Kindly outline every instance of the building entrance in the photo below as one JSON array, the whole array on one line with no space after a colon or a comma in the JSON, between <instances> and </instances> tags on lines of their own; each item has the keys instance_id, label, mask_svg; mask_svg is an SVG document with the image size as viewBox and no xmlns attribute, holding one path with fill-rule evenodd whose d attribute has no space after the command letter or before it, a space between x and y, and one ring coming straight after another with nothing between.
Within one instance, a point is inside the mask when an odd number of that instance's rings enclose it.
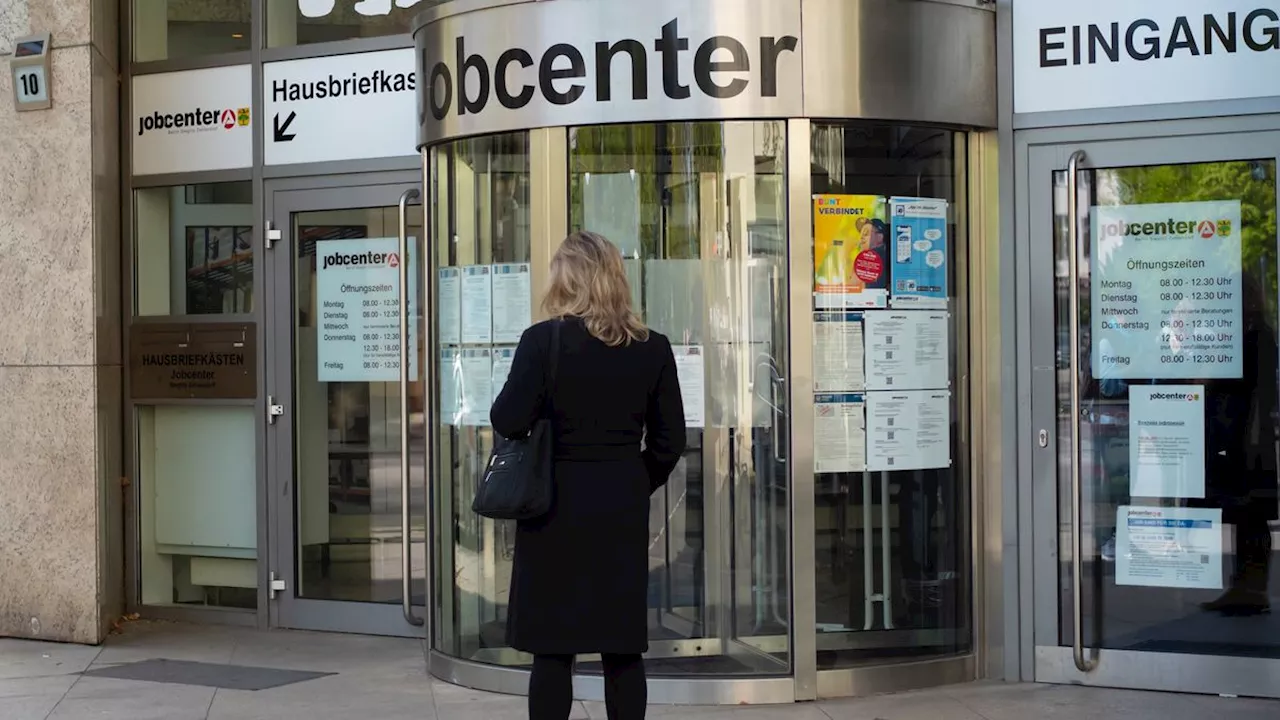
<instances>
[{"instance_id":1,"label":"building entrance","mask_svg":"<svg viewBox=\"0 0 1280 720\"><path fill-rule=\"evenodd\" d=\"M423 381L419 361L422 315L421 251L424 226L418 186L411 176L373 182L352 178L326 178L322 187L300 182L267 188L269 308L268 316L267 421L268 484L273 498L275 584L270 615L275 626L392 635L421 636L425 613ZM407 312L409 363L401 367L401 314ZM400 294L402 269L409 280L404 297Z\"/></svg>"},{"instance_id":2,"label":"building entrance","mask_svg":"<svg viewBox=\"0 0 1280 720\"><path fill-rule=\"evenodd\" d=\"M1035 443L1034 516L1035 680L1188 692L1276 696L1280 674L1280 626L1269 608L1280 596L1273 542L1277 516L1277 404L1276 164L1280 133L1177 135L1160 139L1035 145L1029 147L1033 403Z\"/></svg>"}]
</instances>

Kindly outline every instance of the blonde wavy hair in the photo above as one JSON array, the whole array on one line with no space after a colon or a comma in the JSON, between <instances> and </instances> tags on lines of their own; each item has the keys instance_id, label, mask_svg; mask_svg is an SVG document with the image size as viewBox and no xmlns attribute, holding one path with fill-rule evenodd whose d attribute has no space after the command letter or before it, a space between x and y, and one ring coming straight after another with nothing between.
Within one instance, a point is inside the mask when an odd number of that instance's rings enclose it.
<instances>
[{"instance_id":1,"label":"blonde wavy hair","mask_svg":"<svg viewBox=\"0 0 1280 720\"><path fill-rule=\"evenodd\" d=\"M650 332L632 308L630 287L619 250L614 244L599 234L583 230L574 232L567 236L550 263L550 287L543 301L543 309L550 317L561 318L568 316L581 318L590 334L611 347L623 346L635 341L647 341Z\"/></svg>"}]
</instances>

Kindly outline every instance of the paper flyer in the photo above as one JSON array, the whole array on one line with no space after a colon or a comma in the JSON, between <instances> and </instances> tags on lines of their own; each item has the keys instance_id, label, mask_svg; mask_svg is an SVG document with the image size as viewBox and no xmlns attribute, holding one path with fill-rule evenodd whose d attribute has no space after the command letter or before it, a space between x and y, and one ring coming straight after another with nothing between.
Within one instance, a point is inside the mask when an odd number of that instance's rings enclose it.
<instances>
[{"instance_id":1,"label":"paper flyer","mask_svg":"<svg viewBox=\"0 0 1280 720\"><path fill-rule=\"evenodd\" d=\"M1205 451L1206 429L1204 387L1199 385L1129 386L1130 415L1129 430L1130 496L1147 498L1205 498L1205 475L1206 462Z\"/></svg>"},{"instance_id":2,"label":"paper flyer","mask_svg":"<svg viewBox=\"0 0 1280 720\"><path fill-rule=\"evenodd\" d=\"M441 267L438 272L438 287L440 343L446 345L461 345L461 312L460 279L459 267Z\"/></svg>"},{"instance_id":3,"label":"paper flyer","mask_svg":"<svg viewBox=\"0 0 1280 720\"><path fill-rule=\"evenodd\" d=\"M1095 378L1140 379L1240 378L1243 372L1242 252L1241 201L1222 201L1091 207L1091 287L1092 373Z\"/></svg>"},{"instance_id":4,"label":"paper flyer","mask_svg":"<svg viewBox=\"0 0 1280 720\"><path fill-rule=\"evenodd\" d=\"M891 304L895 307L946 308L948 301L947 263L948 253L947 220L948 202L942 199L894 197L890 199L890 228L893 258Z\"/></svg>"},{"instance_id":5,"label":"paper flyer","mask_svg":"<svg viewBox=\"0 0 1280 720\"><path fill-rule=\"evenodd\" d=\"M1117 510L1116 585L1218 590L1223 588L1223 531L1220 509L1120 506Z\"/></svg>"},{"instance_id":6,"label":"paper flyer","mask_svg":"<svg viewBox=\"0 0 1280 720\"><path fill-rule=\"evenodd\" d=\"M440 355L440 418L443 425L459 425L461 421L458 390L461 381L460 376L461 371L460 360L461 356L459 348L441 348Z\"/></svg>"},{"instance_id":7,"label":"paper flyer","mask_svg":"<svg viewBox=\"0 0 1280 720\"><path fill-rule=\"evenodd\" d=\"M870 390L895 390L940 389L949 387L949 355L948 314L944 311L902 310L885 310L864 312L866 357L866 387Z\"/></svg>"},{"instance_id":8,"label":"paper flyer","mask_svg":"<svg viewBox=\"0 0 1280 720\"><path fill-rule=\"evenodd\" d=\"M463 344L488 344L492 342L492 268L488 265L461 266L461 321L460 336Z\"/></svg>"},{"instance_id":9,"label":"paper flyer","mask_svg":"<svg viewBox=\"0 0 1280 720\"><path fill-rule=\"evenodd\" d=\"M673 348L685 414L686 424L689 428L698 428L705 427L706 417L705 376L705 349L699 345L675 345Z\"/></svg>"},{"instance_id":10,"label":"paper flyer","mask_svg":"<svg viewBox=\"0 0 1280 720\"><path fill-rule=\"evenodd\" d=\"M869 195L815 195L813 200L815 277L814 281L815 309L882 308L887 306L889 271L887 253L886 201L884 197Z\"/></svg>"},{"instance_id":11,"label":"paper flyer","mask_svg":"<svg viewBox=\"0 0 1280 720\"><path fill-rule=\"evenodd\" d=\"M863 314L858 312L814 312L813 359L814 391L818 393L844 393L865 390Z\"/></svg>"},{"instance_id":12,"label":"paper flyer","mask_svg":"<svg viewBox=\"0 0 1280 720\"><path fill-rule=\"evenodd\" d=\"M845 394L819 394L814 397L814 469L815 473L839 473L862 472L866 469L866 458L867 442L865 424L865 397L861 394L849 393Z\"/></svg>"},{"instance_id":13,"label":"paper flyer","mask_svg":"<svg viewBox=\"0 0 1280 720\"><path fill-rule=\"evenodd\" d=\"M319 316L316 320L318 381L323 382L398 382L400 378L400 263L398 238L328 239L317 243L316 300ZM406 299L409 316L409 379L416 382L418 375L417 314L417 279L415 263L411 261L408 271L409 285Z\"/></svg>"},{"instance_id":14,"label":"paper flyer","mask_svg":"<svg viewBox=\"0 0 1280 720\"><path fill-rule=\"evenodd\" d=\"M530 263L514 263L510 264L496 264L492 266L492 343L517 344L522 334L532 323L532 296Z\"/></svg>"},{"instance_id":15,"label":"paper flyer","mask_svg":"<svg viewBox=\"0 0 1280 720\"><path fill-rule=\"evenodd\" d=\"M491 385L494 401L502 391L512 368L515 351L515 347L494 348L492 352L492 381Z\"/></svg>"},{"instance_id":16,"label":"paper flyer","mask_svg":"<svg viewBox=\"0 0 1280 720\"><path fill-rule=\"evenodd\" d=\"M489 415L493 400L492 355L490 348L464 348L461 352L458 395L460 402L461 425L486 427L490 424Z\"/></svg>"},{"instance_id":17,"label":"paper flyer","mask_svg":"<svg viewBox=\"0 0 1280 720\"><path fill-rule=\"evenodd\" d=\"M871 471L891 471L938 468L945 468L951 466L950 445L950 391L923 390L899 392L868 392L866 398L867 469Z\"/></svg>"}]
</instances>

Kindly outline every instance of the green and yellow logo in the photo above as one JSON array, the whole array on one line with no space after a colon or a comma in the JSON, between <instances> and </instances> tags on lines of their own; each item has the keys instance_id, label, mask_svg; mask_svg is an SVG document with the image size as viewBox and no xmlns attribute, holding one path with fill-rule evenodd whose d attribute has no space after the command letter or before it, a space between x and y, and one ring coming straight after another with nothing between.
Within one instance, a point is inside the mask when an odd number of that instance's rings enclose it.
<instances>
[{"instance_id":1,"label":"green and yellow logo","mask_svg":"<svg viewBox=\"0 0 1280 720\"><path fill-rule=\"evenodd\" d=\"M244 107L238 109L237 116L237 124L242 127L247 127L250 123L250 108Z\"/></svg>"}]
</instances>

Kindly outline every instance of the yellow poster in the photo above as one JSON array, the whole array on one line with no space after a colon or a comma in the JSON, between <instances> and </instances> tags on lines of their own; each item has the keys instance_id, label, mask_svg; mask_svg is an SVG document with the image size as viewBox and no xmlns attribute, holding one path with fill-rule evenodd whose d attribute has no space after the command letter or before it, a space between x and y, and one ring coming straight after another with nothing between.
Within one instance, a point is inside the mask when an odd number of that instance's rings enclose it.
<instances>
[{"instance_id":1,"label":"yellow poster","mask_svg":"<svg viewBox=\"0 0 1280 720\"><path fill-rule=\"evenodd\" d=\"M883 196L861 195L814 195L814 215L815 307L819 309L846 308L883 308L887 305L888 268L886 253L886 200Z\"/></svg>"}]
</instances>

